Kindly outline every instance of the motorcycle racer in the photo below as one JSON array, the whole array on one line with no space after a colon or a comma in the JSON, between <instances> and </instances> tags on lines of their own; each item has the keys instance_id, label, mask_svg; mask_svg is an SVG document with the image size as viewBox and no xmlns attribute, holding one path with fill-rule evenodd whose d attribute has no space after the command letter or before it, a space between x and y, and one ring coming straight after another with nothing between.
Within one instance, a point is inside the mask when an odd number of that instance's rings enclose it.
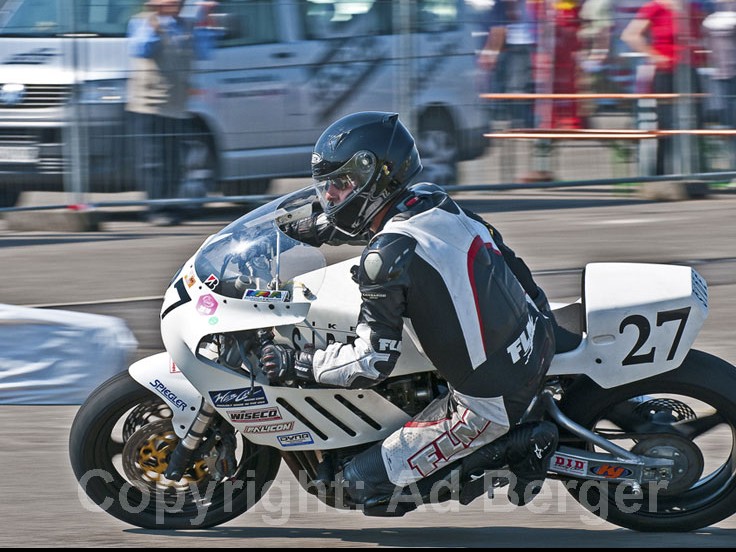
<instances>
[{"instance_id":1,"label":"motorcycle racer","mask_svg":"<svg viewBox=\"0 0 736 552\"><path fill-rule=\"evenodd\" d=\"M343 467L342 478L350 496L369 515L399 515L410 509L403 501L400 508L390 500L396 491L416 482L431 482L459 465L465 475L508 466L517 479L508 496L515 504L524 504L540 491L546 471L546 461L557 445L557 427L547 422L527 422L524 416L539 390L554 353L554 321L544 292L536 285L526 264L505 244L499 232L476 215L459 207L440 187L430 183L411 184L423 168L414 139L395 113L361 112L345 116L328 127L317 141L312 156L312 174L321 204L311 217L290 224L284 229L290 236L313 245L353 242L366 243L359 266L352 272L363 298L353 343L330 343L325 349L300 351L284 345L269 344L262 347L261 366L271 382L290 385L308 383L351 388L371 387L389 377L400 355L404 322L410 320L424 352L448 383L450 389L390 436L354 457Z\"/></svg>"}]
</instances>

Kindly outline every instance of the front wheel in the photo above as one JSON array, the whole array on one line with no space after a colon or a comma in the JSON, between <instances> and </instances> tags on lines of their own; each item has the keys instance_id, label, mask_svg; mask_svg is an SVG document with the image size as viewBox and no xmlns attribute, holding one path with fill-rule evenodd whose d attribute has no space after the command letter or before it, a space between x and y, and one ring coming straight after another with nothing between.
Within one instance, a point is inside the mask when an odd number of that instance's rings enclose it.
<instances>
[{"instance_id":1,"label":"front wheel","mask_svg":"<svg viewBox=\"0 0 736 552\"><path fill-rule=\"evenodd\" d=\"M587 379L582 379L569 389L561 406L566 415L585 427L596 431L620 446L643 456L673 460L673 467L658 474L648 474L656 480L642 486L644 495L634 495L627 488L611 483L569 480L564 484L575 499L598 516L614 524L634 530L679 532L692 531L718 523L736 512L736 368L723 360L703 352L692 350L678 369L620 387L605 390ZM591 464L589 470L598 469Z\"/></svg>"},{"instance_id":2,"label":"front wheel","mask_svg":"<svg viewBox=\"0 0 736 552\"><path fill-rule=\"evenodd\" d=\"M233 519L258 502L276 475L280 461L279 453L273 449L252 444L242 437L236 449L237 468L232 476L219 482L212 478L210 472L212 447L202 447L180 481L174 482L164 477L170 454L179 442L171 423L172 412L168 406L134 380L127 371L116 375L96 389L78 411L70 432L70 459L76 478L89 498L113 516L127 523L147 529L188 529L212 527Z\"/></svg>"}]
</instances>

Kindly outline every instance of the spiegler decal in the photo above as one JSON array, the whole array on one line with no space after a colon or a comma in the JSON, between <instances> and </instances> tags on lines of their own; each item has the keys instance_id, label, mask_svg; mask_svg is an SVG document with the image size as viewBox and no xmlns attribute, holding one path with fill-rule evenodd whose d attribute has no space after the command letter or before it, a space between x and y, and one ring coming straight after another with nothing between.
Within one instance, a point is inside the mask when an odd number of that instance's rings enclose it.
<instances>
[{"instance_id":1,"label":"spiegler decal","mask_svg":"<svg viewBox=\"0 0 736 552\"><path fill-rule=\"evenodd\" d=\"M252 425L247 425L240 431L247 434L252 434L273 433L292 430L294 426L294 421L276 424L260 425L256 426Z\"/></svg>"},{"instance_id":2,"label":"spiegler decal","mask_svg":"<svg viewBox=\"0 0 736 552\"><path fill-rule=\"evenodd\" d=\"M188 406L186 402L178 398L176 394L170 390L160 381L160 380L156 379L148 384L154 388L154 390L158 393L164 397L168 402L181 411L185 411Z\"/></svg>"},{"instance_id":3,"label":"spiegler decal","mask_svg":"<svg viewBox=\"0 0 736 552\"><path fill-rule=\"evenodd\" d=\"M237 408L263 405L268 403L264 390L260 387L238 389L217 391L210 391L209 394L215 407L224 408Z\"/></svg>"},{"instance_id":4,"label":"spiegler decal","mask_svg":"<svg viewBox=\"0 0 736 552\"><path fill-rule=\"evenodd\" d=\"M277 407L272 407L268 408L264 408L250 410L234 411L227 412L232 422L240 422L244 423L253 422L260 422L278 420L282 419L281 413Z\"/></svg>"},{"instance_id":5,"label":"spiegler decal","mask_svg":"<svg viewBox=\"0 0 736 552\"><path fill-rule=\"evenodd\" d=\"M559 453L554 453L550 462L550 468L554 471L560 473L566 473L572 475L576 475L583 476L587 474L588 462Z\"/></svg>"},{"instance_id":6,"label":"spiegler decal","mask_svg":"<svg viewBox=\"0 0 736 552\"><path fill-rule=\"evenodd\" d=\"M310 444L314 444L314 440L309 432L301 432L292 434L277 436L278 441L282 447L287 447L299 445Z\"/></svg>"}]
</instances>

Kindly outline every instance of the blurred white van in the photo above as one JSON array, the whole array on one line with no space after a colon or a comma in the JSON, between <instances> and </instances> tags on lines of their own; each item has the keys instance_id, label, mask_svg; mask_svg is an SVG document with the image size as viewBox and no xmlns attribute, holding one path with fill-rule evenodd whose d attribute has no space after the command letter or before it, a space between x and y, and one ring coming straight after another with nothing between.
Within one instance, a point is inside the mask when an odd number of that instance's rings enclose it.
<instances>
[{"instance_id":1,"label":"blurred white van","mask_svg":"<svg viewBox=\"0 0 736 552\"><path fill-rule=\"evenodd\" d=\"M215 11L225 30L208 60L198 61L190 98L191 111L196 117L198 141L191 146L190 168L210 179L209 190L235 195L264 192L273 178L309 176L311 147L325 127L346 113L364 110L398 111L415 134L426 169L422 178L444 184L455 183L457 162L481 156L485 148L486 112L480 100L472 32L477 24L462 0L221 0ZM0 202L11 204L20 190L117 191L136 189L124 116L125 82L129 70L125 35L129 18L141 9L142 0L6 0L0 7Z\"/></svg>"}]
</instances>

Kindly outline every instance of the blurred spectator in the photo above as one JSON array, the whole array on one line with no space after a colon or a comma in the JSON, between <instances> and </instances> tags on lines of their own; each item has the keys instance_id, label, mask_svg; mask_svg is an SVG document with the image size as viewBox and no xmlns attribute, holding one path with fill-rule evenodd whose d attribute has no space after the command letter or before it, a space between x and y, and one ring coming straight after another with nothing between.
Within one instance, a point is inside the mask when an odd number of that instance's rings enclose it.
<instances>
[{"instance_id":1,"label":"blurred spectator","mask_svg":"<svg viewBox=\"0 0 736 552\"><path fill-rule=\"evenodd\" d=\"M535 92L533 64L533 57L536 46L536 17L531 5L541 0L497 0L491 10L490 16L491 24L486 42L480 54L479 63L485 70L490 71L493 84L492 91L513 94L526 94ZM521 128L534 128L534 102L525 100L512 100L507 103L512 127Z\"/></svg>"},{"instance_id":2,"label":"blurred spectator","mask_svg":"<svg viewBox=\"0 0 736 552\"><path fill-rule=\"evenodd\" d=\"M701 38L700 28L703 20L703 14L696 3L685 0L651 0L643 5L621 35L622 40L633 50L647 56L654 69L652 88L653 93L698 93L701 89L698 75L695 68L703 65L703 58L699 43ZM675 118L674 102L657 101L658 129L676 129L681 122L680 128L691 128L690 120L694 118L696 129L702 125L702 116L699 106L686 97L682 105L695 107L691 113ZM679 155L675 148L679 140L669 137L658 140L656 175L671 174L680 169L674 164Z\"/></svg>"},{"instance_id":3,"label":"blurred spectator","mask_svg":"<svg viewBox=\"0 0 736 552\"><path fill-rule=\"evenodd\" d=\"M581 42L581 87L585 92L596 93L611 93L613 86L609 79L609 66L612 60L612 39L614 26L613 5L612 0L584 0L579 13L581 25L578 35ZM611 103L611 100L600 100L600 104ZM589 111L595 111L594 107Z\"/></svg>"},{"instance_id":4,"label":"blurred spectator","mask_svg":"<svg viewBox=\"0 0 736 552\"><path fill-rule=\"evenodd\" d=\"M204 58L210 47L211 37L203 26L210 11L218 2L199 2L193 18L181 15L183 0L151 0L145 4L143 11L132 18L128 25L129 51L131 58L131 76L128 81L128 98L126 108L129 114L133 136L137 179L146 191L149 200L171 199L177 197L182 176L183 144L187 135L193 132L190 114L187 109L190 75L194 58ZM180 223L181 208L152 203L149 207L148 220L154 225L170 225Z\"/></svg>"},{"instance_id":5,"label":"blurred spectator","mask_svg":"<svg viewBox=\"0 0 736 552\"><path fill-rule=\"evenodd\" d=\"M553 21L555 32L554 38L553 93L560 94L578 94L579 68L578 58L580 54L580 41L578 36L581 22L580 17L580 6L578 2L571 0L559 0L554 2L554 17ZM550 128L575 129L580 129L584 127L578 108L580 104L579 100L572 99L555 100L552 105Z\"/></svg>"},{"instance_id":6,"label":"blurred spectator","mask_svg":"<svg viewBox=\"0 0 736 552\"><path fill-rule=\"evenodd\" d=\"M716 110L721 114L720 121L730 129L736 129L736 0L718 0L715 6L715 11L704 20L703 25L706 42L709 52L709 64L713 71L712 76L716 94ZM736 137L731 137L728 141L730 145L729 149L731 170L736 168Z\"/></svg>"}]
</instances>

